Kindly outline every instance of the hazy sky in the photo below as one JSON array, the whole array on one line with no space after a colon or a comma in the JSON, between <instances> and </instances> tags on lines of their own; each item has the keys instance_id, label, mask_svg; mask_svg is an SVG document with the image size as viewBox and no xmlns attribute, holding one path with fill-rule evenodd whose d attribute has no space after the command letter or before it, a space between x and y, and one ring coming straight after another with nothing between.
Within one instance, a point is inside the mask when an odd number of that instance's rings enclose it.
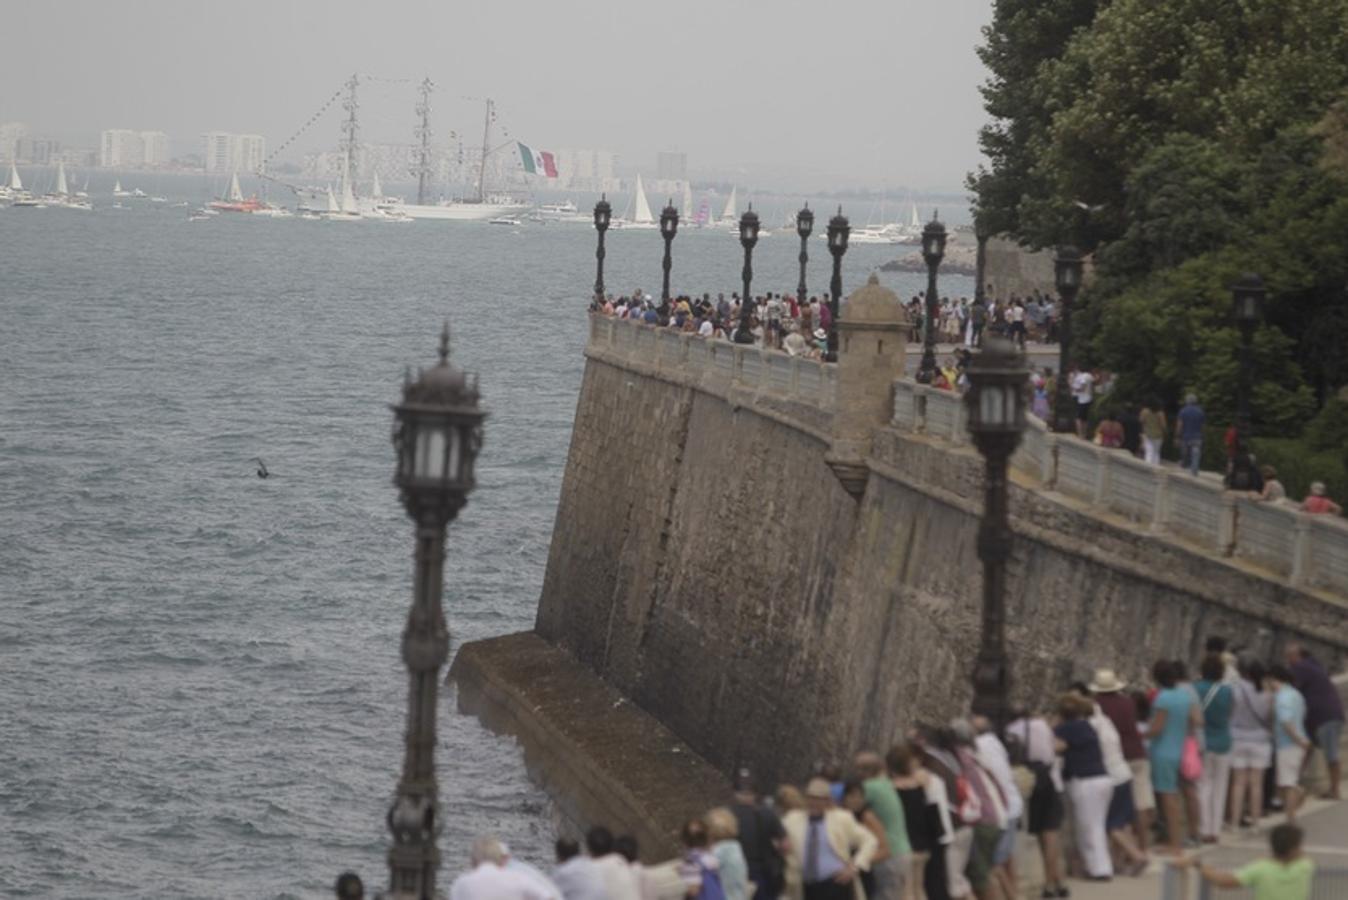
<instances>
[{"instance_id":1,"label":"hazy sky","mask_svg":"<svg viewBox=\"0 0 1348 900\"><path fill-rule=\"evenodd\" d=\"M192 0L43 1L7 4L5 53L0 54L0 121L24 120L35 133L93 145L100 128L164 129L178 152L191 151L199 132L220 130L262 133L272 149L298 129L352 72L408 81L371 81L362 98L362 137L371 140L410 141L414 96L410 82L428 74L438 84L433 127L441 140L454 128L480 142L481 111L463 98L492 96L511 135L540 148L582 147L614 150L626 164L652 169L657 149L684 150L695 178L715 174L816 187L873 186L955 189L978 159L974 133L984 119L976 88L985 75L974 53L992 0L551 0L340 0L196 2ZM336 108L296 145L308 151L336 144Z\"/></svg>"}]
</instances>

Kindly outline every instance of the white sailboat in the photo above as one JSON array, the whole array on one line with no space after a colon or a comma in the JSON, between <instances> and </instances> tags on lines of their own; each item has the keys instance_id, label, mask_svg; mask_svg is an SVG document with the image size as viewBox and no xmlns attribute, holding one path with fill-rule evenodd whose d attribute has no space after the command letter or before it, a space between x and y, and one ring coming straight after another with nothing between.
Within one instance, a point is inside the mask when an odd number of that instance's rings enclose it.
<instances>
[{"instance_id":1,"label":"white sailboat","mask_svg":"<svg viewBox=\"0 0 1348 900\"><path fill-rule=\"evenodd\" d=\"M55 191L46 198L47 205L63 208L91 211L93 207L86 198L79 197L70 193L63 160L58 161L57 181Z\"/></svg>"},{"instance_id":2,"label":"white sailboat","mask_svg":"<svg viewBox=\"0 0 1348 900\"><path fill-rule=\"evenodd\" d=\"M11 192L18 193L22 192L24 188L14 161L11 161L11 167L8 187Z\"/></svg>"},{"instance_id":3,"label":"white sailboat","mask_svg":"<svg viewBox=\"0 0 1348 900\"><path fill-rule=\"evenodd\" d=\"M117 198L125 198L133 196L133 192L124 190L121 185L119 178L115 182L113 192L113 196Z\"/></svg>"},{"instance_id":4,"label":"white sailboat","mask_svg":"<svg viewBox=\"0 0 1348 900\"><path fill-rule=\"evenodd\" d=\"M340 204L329 189L328 210L324 217L330 221L359 221L361 217L359 206L355 197L350 174L349 155L343 158Z\"/></svg>"},{"instance_id":5,"label":"white sailboat","mask_svg":"<svg viewBox=\"0 0 1348 900\"><path fill-rule=\"evenodd\" d=\"M722 215L719 220L719 224L738 226L738 215L736 207L737 194L736 188L732 186L732 192L723 211Z\"/></svg>"},{"instance_id":6,"label":"white sailboat","mask_svg":"<svg viewBox=\"0 0 1348 900\"><path fill-rule=\"evenodd\" d=\"M682 204L681 217L684 222L691 225L694 214L692 193L689 181L685 180L683 184Z\"/></svg>"},{"instance_id":7,"label":"white sailboat","mask_svg":"<svg viewBox=\"0 0 1348 900\"><path fill-rule=\"evenodd\" d=\"M638 172L630 209L634 210L630 218L624 217L613 222L619 229L634 229L645 230L654 229L658 226L651 212L641 176Z\"/></svg>"},{"instance_id":8,"label":"white sailboat","mask_svg":"<svg viewBox=\"0 0 1348 900\"><path fill-rule=\"evenodd\" d=\"M376 170L372 177L371 196L357 199L360 214L362 218L383 222L395 222L404 223L414 221L411 217L401 211L401 201L397 198L385 197L381 181Z\"/></svg>"}]
</instances>

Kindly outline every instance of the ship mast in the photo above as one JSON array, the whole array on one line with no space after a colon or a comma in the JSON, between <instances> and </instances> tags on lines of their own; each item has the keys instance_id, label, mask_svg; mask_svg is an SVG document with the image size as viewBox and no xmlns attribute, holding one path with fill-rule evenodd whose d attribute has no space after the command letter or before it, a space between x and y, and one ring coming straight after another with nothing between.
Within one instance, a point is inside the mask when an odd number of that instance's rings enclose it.
<instances>
[{"instance_id":1,"label":"ship mast","mask_svg":"<svg viewBox=\"0 0 1348 900\"><path fill-rule=\"evenodd\" d=\"M418 178L418 205L426 205L431 168L430 140L431 130L429 122L430 104L430 95L433 88L433 82L427 76L419 86L419 101L416 107L416 112L420 118L420 122L414 132L420 143L417 160L413 172Z\"/></svg>"},{"instance_id":2,"label":"ship mast","mask_svg":"<svg viewBox=\"0 0 1348 900\"><path fill-rule=\"evenodd\" d=\"M343 107L347 112L347 117L342 126L343 139L342 148L346 159L348 171L352 172L351 178L354 179L354 169L356 158L358 126L357 121L357 112L358 106L357 97L358 75L354 73L345 85L348 91L347 96L343 101Z\"/></svg>"},{"instance_id":3,"label":"ship mast","mask_svg":"<svg viewBox=\"0 0 1348 900\"><path fill-rule=\"evenodd\" d=\"M484 186L486 165L489 152L490 127L493 116L493 102L489 97L486 101L486 107L482 153L480 164L477 197L477 202L481 203L485 201Z\"/></svg>"}]
</instances>

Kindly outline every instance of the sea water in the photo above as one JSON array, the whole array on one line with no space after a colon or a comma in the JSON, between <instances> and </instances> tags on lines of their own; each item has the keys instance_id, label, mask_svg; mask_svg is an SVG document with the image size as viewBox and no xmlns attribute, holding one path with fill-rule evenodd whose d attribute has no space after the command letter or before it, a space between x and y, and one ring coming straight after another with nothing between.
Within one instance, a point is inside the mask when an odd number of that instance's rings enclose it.
<instances>
[{"instance_id":1,"label":"sea water","mask_svg":"<svg viewBox=\"0 0 1348 900\"><path fill-rule=\"evenodd\" d=\"M487 419L477 490L448 533L444 600L454 644L532 627L583 365L587 299L594 280L594 231L583 225L500 227L478 223L346 224L227 215L190 223L185 209L95 197L96 211L0 208L0 895L47 897L292 897L329 895L337 873L354 868L372 889L387 884L385 816L402 762L407 682L398 647L411 596L413 533L392 486L391 411L406 367L433 364L440 326L449 320L455 364L479 372ZM553 834L550 803L528 780L518 746L456 713L449 690L442 695L438 750L446 884L463 866L474 835L496 832L521 856L546 866ZM711 229L680 234L674 245L676 291L738 290L742 251L733 236ZM658 292L663 245L657 231L609 233L607 279L611 290ZM797 237L784 232L761 240L755 254L756 289L792 290L797 282ZM852 289L898 248L861 245L846 256L845 289ZM829 265L823 241L811 241L811 285L824 287ZM905 296L922 288L922 278L900 274L888 280ZM968 293L968 279L948 279L950 293ZM254 457L263 457L272 477L258 479Z\"/></svg>"}]
</instances>

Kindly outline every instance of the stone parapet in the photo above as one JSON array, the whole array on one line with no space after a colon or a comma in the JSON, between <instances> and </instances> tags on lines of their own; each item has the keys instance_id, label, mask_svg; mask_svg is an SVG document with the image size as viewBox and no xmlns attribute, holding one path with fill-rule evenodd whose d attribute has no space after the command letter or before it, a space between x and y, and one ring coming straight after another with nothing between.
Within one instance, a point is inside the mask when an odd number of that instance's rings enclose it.
<instances>
[{"instance_id":1,"label":"stone parapet","mask_svg":"<svg viewBox=\"0 0 1348 900\"><path fill-rule=\"evenodd\" d=\"M1097 510L1135 522L1159 537L1179 540L1218 557L1233 557L1257 569L1261 575L1321 593L1340 603L1348 597L1348 523L1337 517L1305 514L1289 502L1265 503L1227 491L1216 476L1208 472L1196 477L1172 467L1151 466L1121 451L1102 448L1071 435L1052 434L1041 420L1030 418L1021 446L1012 457L1013 468L1034 478L1043 488L1093 505ZM956 426L964 406L962 398L951 391L932 389L906 379L895 382L894 428L943 439L958 447L966 442Z\"/></svg>"},{"instance_id":2,"label":"stone parapet","mask_svg":"<svg viewBox=\"0 0 1348 900\"><path fill-rule=\"evenodd\" d=\"M1044 489L1091 504L1101 512L1130 520L1160 539L1178 540L1218 557L1233 557L1263 575L1343 601L1348 595L1348 523L1336 517L1307 515L1289 503L1267 504L1231 494L1211 472L1195 478L1171 467L1154 467L1121 452L1105 449L1072 436L1053 434L1043 422L1031 416L1021 444L1012 458L1013 468L1036 479ZM833 439L838 373L836 365L603 316L592 316L587 356L639 372L648 373L720 396L736 406L752 405L755 410L828 443ZM892 382L892 428L939 439L959 448L969 445L966 408L960 395L902 378Z\"/></svg>"},{"instance_id":3,"label":"stone parapet","mask_svg":"<svg viewBox=\"0 0 1348 900\"><path fill-rule=\"evenodd\" d=\"M595 319L537 619L536 632L649 712L724 774L745 763L770 781L802 778L816 759L839 759L860 747L884 747L914 721L941 721L966 704L981 615L981 574L976 552L983 497L983 465L966 438L960 397L902 380L890 382L891 409L864 409L874 428L863 456L837 457L836 367L603 317ZM1206 511L1177 523L1175 484L1191 476L1150 471L1118 455L1032 425L1015 460L1011 490L1013 549L1007 568L1007 632L1016 701L1037 703L1096 666L1113 666L1127 678L1140 678L1157 658L1196 658L1207 635L1225 634L1264 654L1295 638L1336 664L1348 646L1348 603L1315 582L1333 572L1315 541L1336 545L1339 524L1298 519L1303 551L1285 576L1244 555L1224 556L1217 547L1240 547L1239 503L1201 480L1180 499Z\"/></svg>"}]
</instances>

